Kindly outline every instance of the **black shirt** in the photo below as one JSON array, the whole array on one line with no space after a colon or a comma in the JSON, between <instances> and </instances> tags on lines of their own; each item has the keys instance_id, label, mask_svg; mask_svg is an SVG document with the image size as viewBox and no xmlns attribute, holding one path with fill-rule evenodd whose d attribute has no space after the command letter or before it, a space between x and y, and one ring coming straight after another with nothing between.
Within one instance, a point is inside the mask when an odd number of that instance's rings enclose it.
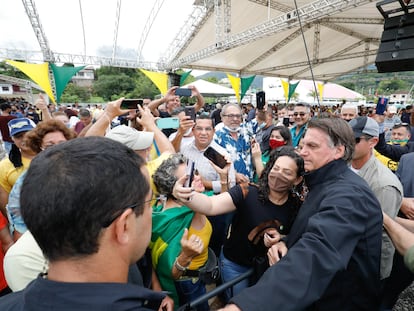
<instances>
[{"instance_id":1,"label":"black shirt","mask_svg":"<svg viewBox=\"0 0 414 311\"><path fill-rule=\"evenodd\" d=\"M265 255L267 250L263 244L263 238L256 247L249 241L248 237L249 233L257 227L262 225L269 227L264 224L270 221L275 220L279 221L280 225L277 229L281 234L287 234L290 230L292 224L300 204L298 200L291 197L282 205L278 206L267 200L264 202L259 201L258 196L258 189L254 186L249 186L249 192L244 199L241 186L237 185L228 190L233 202L237 209L233 218L231 226L231 233L224 244L223 251L226 258L238 264L246 266L250 266L254 256L260 256Z\"/></svg>"}]
</instances>

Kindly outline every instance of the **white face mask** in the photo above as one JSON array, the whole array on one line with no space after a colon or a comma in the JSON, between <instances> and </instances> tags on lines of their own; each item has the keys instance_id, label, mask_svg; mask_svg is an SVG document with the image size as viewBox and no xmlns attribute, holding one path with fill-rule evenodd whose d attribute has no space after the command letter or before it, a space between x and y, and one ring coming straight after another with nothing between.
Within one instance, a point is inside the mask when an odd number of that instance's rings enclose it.
<instances>
[{"instance_id":1,"label":"white face mask","mask_svg":"<svg viewBox=\"0 0 414 311\"><path fill-rule=\"evenodd\" d=\"M224 126L224 128L225 128L231 132L234 133L239 132L240 128L240 127L235 128L231 128L227 126Z\"/></svg>"}]
</instances>

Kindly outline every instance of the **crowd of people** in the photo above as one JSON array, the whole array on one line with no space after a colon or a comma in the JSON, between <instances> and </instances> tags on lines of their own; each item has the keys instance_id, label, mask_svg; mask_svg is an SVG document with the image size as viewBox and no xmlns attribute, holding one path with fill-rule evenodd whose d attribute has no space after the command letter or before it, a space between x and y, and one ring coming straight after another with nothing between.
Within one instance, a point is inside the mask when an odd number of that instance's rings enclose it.
<instances>
[{"instance_id":1,"label":"crowd of people","mask_svg":"<svg viewBox=\"0 0 414 311\"><path fill-rule=\"evenodd\" d=\"M414 295L414 136L412 130L414 116L411 105L399 112L391 104L382 115L346 102L340 107L318 109L302 102L292 105L265 105L263 109L231 103L217 103L214 110L208 111L203 97L195 87L190 88L195 104L185 107L173 86L164 97L127 110L121 108L123 98L95 107L71 107L48 105L41 94L34 104L13 101L1 103L0 127L2 138L3 158L0 162L0 296L0 310L85 310L89 309L132 310L174 310L203 296L211 286L226 284L250 271L250 276L227 288L212 301L202 300L194 308L198 310L348 310L401 310ZM171 128L159 127L159 119L178 118L178 125Z\"/></svg>"}]
</instances>

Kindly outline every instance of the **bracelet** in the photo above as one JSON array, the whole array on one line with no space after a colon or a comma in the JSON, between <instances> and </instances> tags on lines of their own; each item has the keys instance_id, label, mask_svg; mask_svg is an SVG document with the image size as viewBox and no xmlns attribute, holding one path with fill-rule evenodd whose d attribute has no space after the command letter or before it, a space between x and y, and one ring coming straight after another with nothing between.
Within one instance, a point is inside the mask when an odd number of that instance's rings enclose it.
<instances>
[{"instance_id":1,"label":"bracelet","mask_svg":"<svg viewBox=\"0 0 414 311\"><path fill-rule=\"evenodd\" d=\"M179 271L184 272L186 271L190 264L189 264L186 266L185 267L179 264L178 260L178 256L177 256L174 263L175 268Z\"/></svg>"}]
</instances>

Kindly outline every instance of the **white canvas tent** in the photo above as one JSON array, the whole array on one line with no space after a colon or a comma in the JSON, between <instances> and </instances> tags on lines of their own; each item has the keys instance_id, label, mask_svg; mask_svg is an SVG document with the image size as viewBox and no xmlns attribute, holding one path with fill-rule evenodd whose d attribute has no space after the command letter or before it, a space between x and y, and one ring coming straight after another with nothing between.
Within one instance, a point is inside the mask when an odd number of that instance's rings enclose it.
<instances>
[{"instance_id":1,"label":"white canvas tent","mask_svg":"<svg viewBox=\"0 0 414 311\"><path fill-rule=\"evenodd\" d=\"M188 84L182 87L195 86L200 93L205 97L223 97L234 96L235 94L234 90L230 88L226 87L200 79Z\"/></svg>"}]
</instances>

